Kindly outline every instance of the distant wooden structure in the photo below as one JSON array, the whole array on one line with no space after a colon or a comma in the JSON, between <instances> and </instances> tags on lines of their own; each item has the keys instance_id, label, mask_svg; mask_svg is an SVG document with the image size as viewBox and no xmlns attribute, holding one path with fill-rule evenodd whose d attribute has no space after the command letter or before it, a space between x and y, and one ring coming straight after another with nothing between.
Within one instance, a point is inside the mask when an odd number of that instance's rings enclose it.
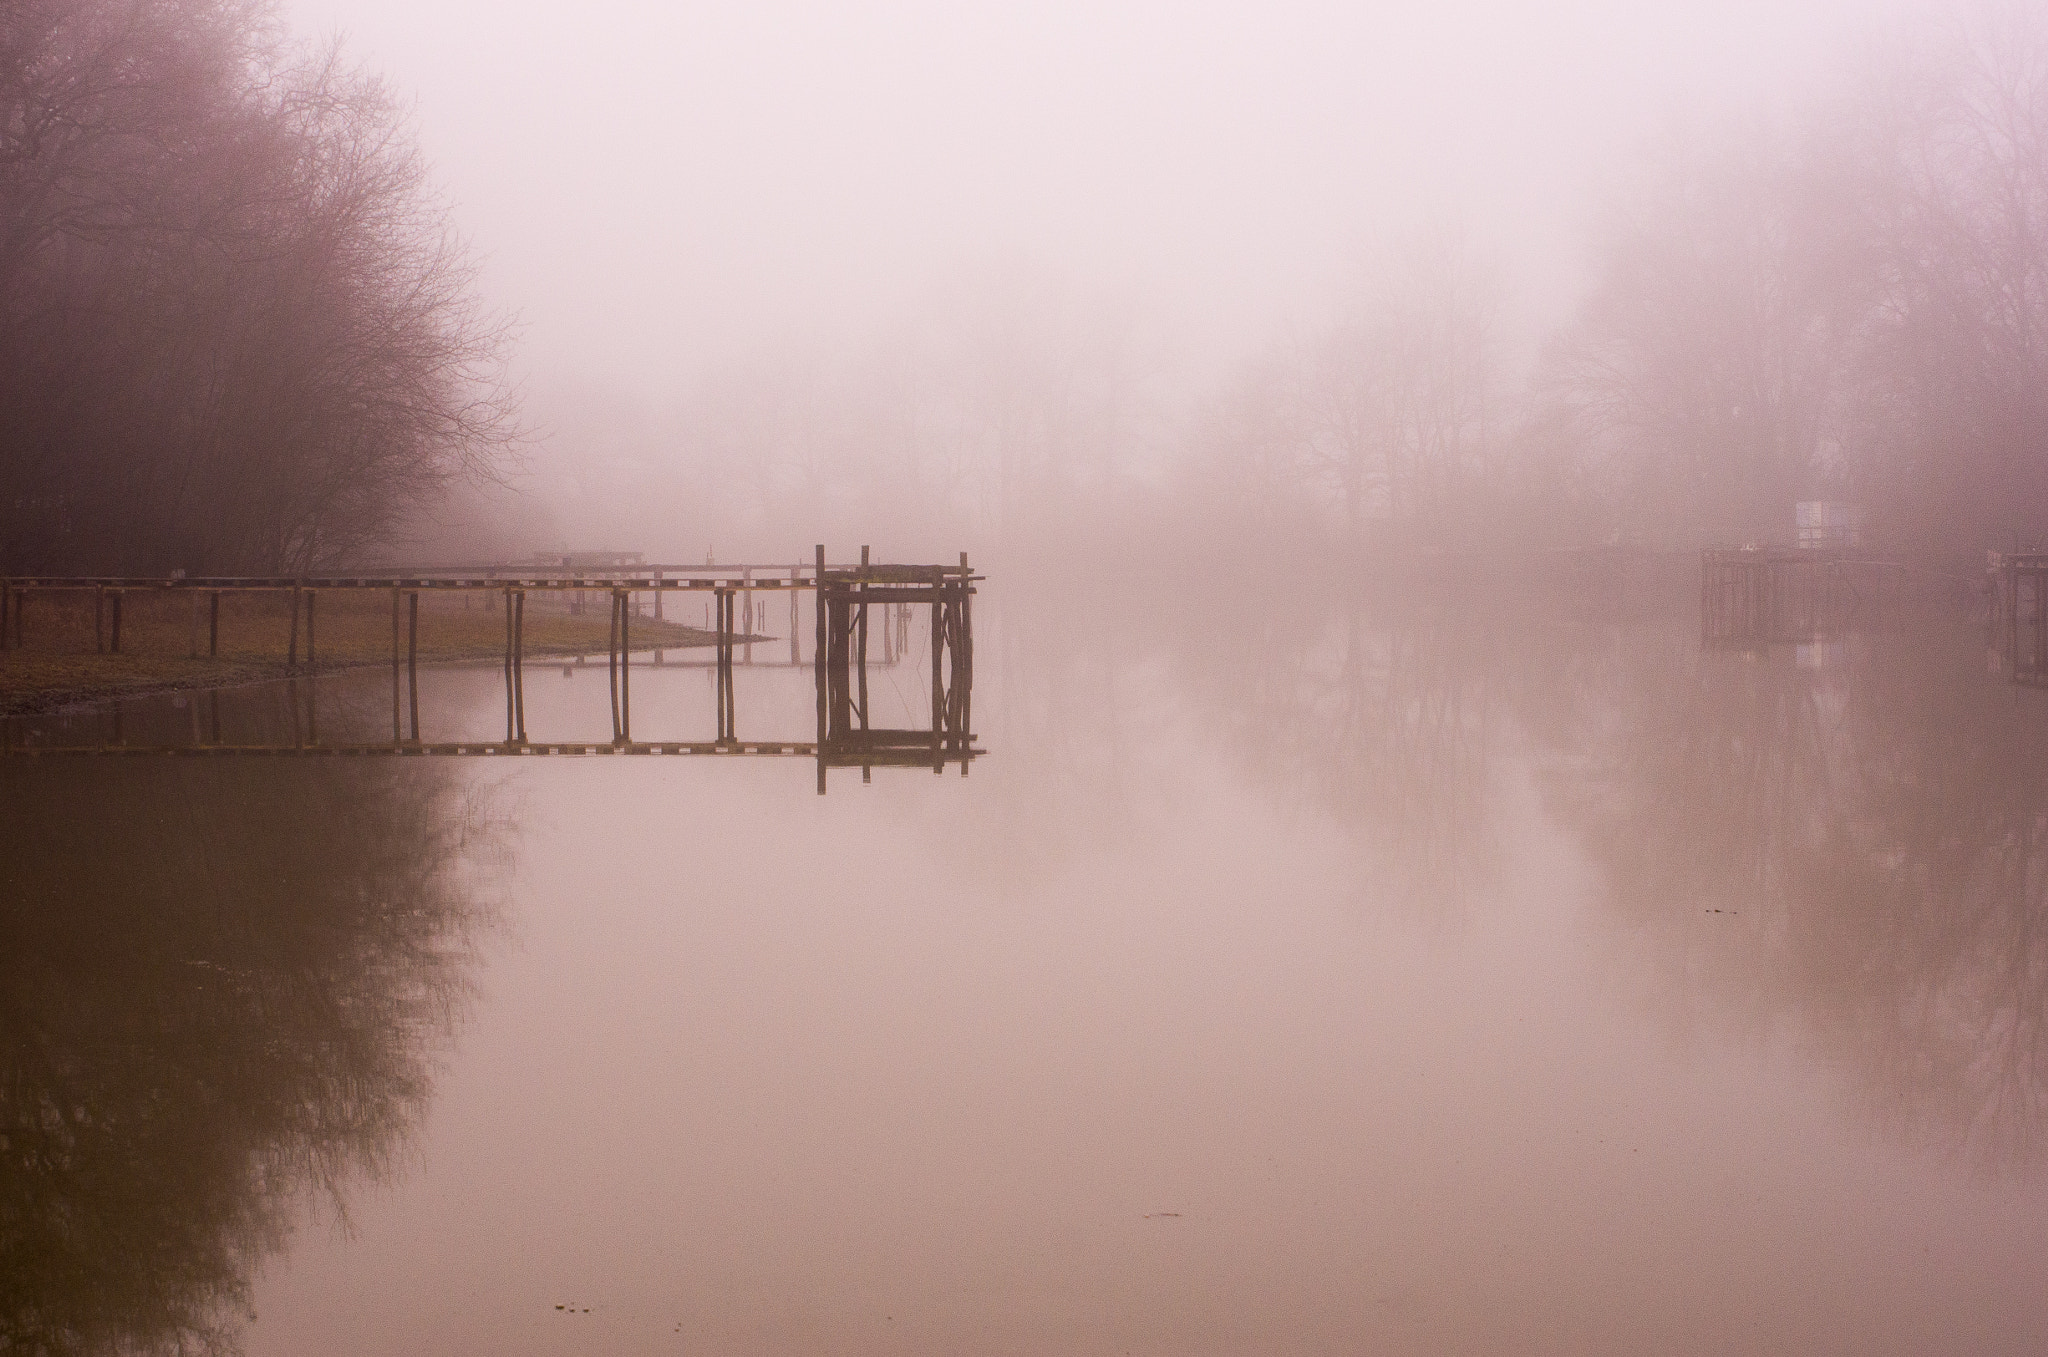
<instances>
[{"instance_id":1,"label":"distant wooden structure","mask_svg":"<svg viewBox=\"0 0 2048 1357\"><path fill-rule=\"evenodd\" d=\"M2014 683L2048 688L2048 552L1988 553L1987 574L1991 597L1990 618L1998 651Z\"/></svg>"},{"instance_id":2,"label":"distant wooden structure","mask_svg":"<svg viewBox=\"0 0 2048 1357\"><path fill-rule=\"evenodd\" d=\"M1737 648L1812 641L1838 632L1875 625L1884 612L1887 590L1896 598L1899 565L1824 547L1744 547L1707 549L1701 556L1701 633L1705 644Z\"/></svg>"},{"instance_id":3,"label":"distant wooden structure","mask_svg":"<svg viewBox=\"0 0 2048 1357\"><path fill-rule=\"evenodd\" d=\"M105 648L103 619L111 602L113 653L120 650L121 601L128 593L182 593L207 601L212 620L208 654L218 654L219 599L226 593L288 593L292 599L288 666L296 668L302 612L308 665L315 663L314 602L324 591L389 591L392 607L392 738L389 744L320 745L316 739L287 746L175 746L152 751L128 746L13 746L0 751L15 754L196 752L526 755L558 752L808 754L817 760L817 789L824 793L830 767L861 767L865 781L875 766L967 767L986 751L975 748L971 720L972 650L971 601L979 581L962 552L957 566L872 564L864 546L859 564L829 566L820 545L810 566L651 567L641 564L464 567L396 573L247 578L0 578L0 649L20 647L24 600L33 593L90 591L95 599L96 650ZM418 697L418 603L421 592L481 591L505 602L506 733L502 742L422 743ZM614 738L603 747L529 742L524 714L524 607L527 594L601 591L611 599L607 663ZM631 625L635 593L710 593L715 623L717 738L709 744L635 741L631 727ZM789 592L793 624L799 592L815 594L817 729L813 742L742 741L737 734L734 653L743 643L739 603L751 619L754 591ZM882 607L885 653L893 660L907 636L909 608L928 604L931 618L931 726L881 729L868 721L869 609ZM793 626L791 663L799 662Z\"/></svg>"}]
</instances>

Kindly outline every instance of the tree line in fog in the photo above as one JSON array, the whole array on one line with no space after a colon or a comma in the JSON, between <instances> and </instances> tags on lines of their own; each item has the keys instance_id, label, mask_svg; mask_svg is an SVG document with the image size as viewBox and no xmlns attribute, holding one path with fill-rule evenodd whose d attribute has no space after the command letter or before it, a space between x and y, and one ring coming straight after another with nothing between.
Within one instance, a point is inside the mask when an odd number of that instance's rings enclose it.
<instances>
[{"instance_id":1,"label":"tree line in fog","mask_svg":"<svg viewBox=\"0 0 2048 1357\"><path fill-rule=\"evenodd\" d=\"M2019 9L1954 26L1943 40L1874 59L1791 113L1656 140L1638 156L1595 220L1588 291L1576 313L1534 350L1507 329L1516 282L1475 238L1438 230L1387 250L1319 319L1201 375L1143 307L1024 267L936 297L848 352L775 351L688 374L652 400L543 379L535 403L551 437L507 490L511 422L499 374L505 329L477 305L473 274L392 100L374 79L287 44L263 0L22 0L0 15L0 563L15 572L299 569L383 552L497 558L563 545L793 561L818 539L916 556L978 542L1012 551L1093 546L1281 552L1635 543L1662 547L1788 539L1799 499L1860 502L1877 545L1949 553L2036 539L2048 486L2048 28Z\"/></svg>"},{"instance_id":2,"label":"tree line in fog","mask_svg":"<svg viewBox=\"0 0 2048 1357\"><path fill-rule=\"evenodd\" d=\"M618 399L596 389L554 393L551 497L567 536L607 529L660 549L676 505L723 557L788 555L792 524L847 542L882 522L914 553L973 538L1018 552L1070 546L1282 553L1632 544L1672 548L1791 540L1798 500L1856 502L1873 545L1947 555L2031 540L2048 525L2048 28L2012 10L1947 29L1941 41L1873 57L1792 112L1655 138L1624 169L1591 220L1588 289L1576 312L1534 346L1509 331L1516 281L1472 235L1440 229L1388 247L1320 318L1213 374L1191 379L1140 308L1025 268L931 303L851 356L770 354L683 382L665 405Z\"/></svg>"},{"instance_id":3,"label":"tree line in fog","mask_svg":"<svg viewBox=\"0 0 2048 1357\"><path fill-rule=\"evenodd\" d=\"M2048 505L2048 29L2015 11L1953 32L1946 44L1869 65L1840 92L1784 119L1756 118L1710 135L1670 134L1642 155L1596 227L1590 296L1523 374L1512 376L1499 337L1501 283L1456 243L1424 242L1397 262L1345 317L1243 371L1198 420L1192 466L1281 518L1322 518L1349 533L1462 545L1478 540L1621 541L1687 546L1789 539L1797 500L1838 499L1864 504L1870 533L1891 546L1928 551L1976 550L2040 532Z\"/></svg>"},{"instance_id":4,"label":"tree line in fog","mask_svg":"<svg viewBox=\"0 0 2048 1357\"><path fill-rule=\"evenodd\" d=\"M386 537L405 510L460 479L490 474L508 429L503 393L494 380L502 329L476 306L470 265L431 191L399 110L377 81L345 66L333 50L308 54L290 46L263 0L12 0L0 10L0 562L13 571L249 573L341 560Z\"/></svg>"}]
</instances>

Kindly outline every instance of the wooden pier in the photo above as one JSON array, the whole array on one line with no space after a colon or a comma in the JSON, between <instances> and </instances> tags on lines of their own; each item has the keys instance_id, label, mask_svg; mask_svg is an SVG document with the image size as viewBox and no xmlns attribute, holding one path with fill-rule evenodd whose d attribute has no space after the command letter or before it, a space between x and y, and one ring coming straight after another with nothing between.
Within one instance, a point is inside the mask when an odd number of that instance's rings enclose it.
<instances>
[{"instance_id":1,"label":"wooden pier","mask_svg":"<svg viewBox=\"0 0 2048 1357\"><path fill-rule=\"evenodd\" d=\"M327 591L387 591L391 601L391 741L324 745L315 739L284 745L180 745L0 746L0 755L42 756L61 754L511 756L566 754L809 756L817 764L817 791L825 793L828 769L860 767L865 781L876 767L959 767L963 775L977 756L971 720L973 655L971 601L979 581L962 552L957 566L871 563L865 546L858 564L828 565L820 545L810 565L673 567L637 565L599 570L520 566L286 577L0 578L0 649L20 648L25 599L37 593L90 592L94 598L95 648L119 654L123 598L134 593L185 594L207 603L209 656L218 652L220 598L229 593L289 593L288 668L297 668L302 620L307 665L316 663L316 600ZM609 595L611 609L607 661L613 735L608 744L529 741L523 696L525 596L544 592ZM423 742L418 697L419 596L447 591L479 592L504 606L505 735L501 742ZM630 650L637 595L653 595L658 616L664 594L708 593L714 624L716 739L708 743L635 740L632 730ZM790 595L791 665L799 665L797 595L813 593L816 634L813 655L817 718L816 739L801 742L741 740L734 682L735 652L752 649L754 618L766 615L756 593ZM931 724L924 728L879 728L869 722L870 612L879 608L885 661L893 663L907 642L910 609L927 605L931 624Z\"/></svg>"},{"instance_id":2,"label":"wooden pier","mask_svg":"<svg viewBox=\"0 0 2048 1357\"><path fill-rule=\"evenodd\" d=\"M1988 553L1987 574L1991 597L1990 616L1997 651L2014 683L2026 686L2048 687L2048 552Z\"/></svg>"},{"instance_id":3,"label":"wooden pier","mask_svg":"<svg viewBox=\"0 0 2048 1357\"><path fill-rule=\"evenodd\" d=\"M1707 645L1738 648L1804 642L1876 624L1884 612L1887 594L1896 599L1900 567L1893 563L1822 548L1746 547L1733 549L1708 549L1702 553L1701 594L1701 638Z\"/></svg>"}]
</instances>

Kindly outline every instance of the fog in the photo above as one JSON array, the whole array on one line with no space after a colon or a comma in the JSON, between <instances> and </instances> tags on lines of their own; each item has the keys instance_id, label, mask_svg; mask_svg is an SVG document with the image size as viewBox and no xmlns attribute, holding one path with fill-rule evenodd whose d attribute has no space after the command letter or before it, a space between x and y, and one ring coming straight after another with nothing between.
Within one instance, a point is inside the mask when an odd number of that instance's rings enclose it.
<instances>
[{"instance_id":1,"label":"fog","mask_svg":"<svg viewBox=\"0 0 2048 1357\"><path fill-rule=\"evenodd\" d=\"M515 359L559 536L604 536L612 504L585 512L572 501L619 480L591 463L657 464L687 432L702 385L745 372L834 369L905 349L905 333L1012 326L1020 302L1055 297L1051 344L1066 345L1064 326L1123 333L1126 367L1144 378L1145 427L1125 440L1153 460L1187 408L1237 362L1328 318L1383 258L1417 235L1458 234L1495 265L1503 282L1499 327L1510 362L1524 367L1587 291L1591 226L1646 145L1665 132L1770 116L1838 84L1860 65L1954 25L1952 6L1830 3L1712 5L1174 6L1053 4L978 11L937 4L686 6L604 4L557 10L473 4L295 0L284 12L299 33L344 35L348 51L413 98L419 142L484 262L484 291L523 322ZM728 522L642 528L629 546L699 556ZM798 549L813 531L791 522L782 533Z\"/></svg>"},{"instance_id":2,"label":"fog","mask_svg":"<svg viewBox=\"0 0 2048 1357\"><path fill-rule=\"evenodd\" d=\"M1881 1352L2048 1352L2048 551L2048 429L2048 12L2000 0L1572 5L489 5L473 0L12 0L0 5L0 801L16 831L0 871L0 1350L44 1353Z\"/></svg>"},{"instance_id":3,"label":"fog","mask_svg":"<svg viewBox=\"0 0 2048 1357\"><path fill-rule=\"evenodd\" d=\"M696 366L786 346L864 344L963 280L1031 267L1140 304L1198 356L1233 356L1292 316L1315 313L1374 244L1441 221L1462 223L1506 258L1533 322L1558 320L1579 287L1589 194L1657 126L1783 99L1839 74L1845 56L1884 37L1916 8L1897 3L1454 5L810 4L532 6L379 0L295 0L286 12L304 34L343 33L350 51L416 98L420 137L467 230L489 255L489 289L527 319L521 360L536 374L594 375L659 400Z\"/></svg>"}]
</instances>

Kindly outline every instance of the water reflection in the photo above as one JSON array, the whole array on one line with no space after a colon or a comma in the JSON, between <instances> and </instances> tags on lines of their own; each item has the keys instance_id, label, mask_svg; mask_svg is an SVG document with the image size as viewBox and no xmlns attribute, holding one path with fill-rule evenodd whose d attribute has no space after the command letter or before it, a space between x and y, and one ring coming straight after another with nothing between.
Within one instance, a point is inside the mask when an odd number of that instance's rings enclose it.
<instances>
[{"instance_id":1,"label":"water reflection","mask_svg":"<svg viewBox=\"0 0 2048 1357\"><path fill-rule=\"evenodd\" d=\"M1512 675L1496 652L1503 633L1455 610L1404 614L1355 599L1327 614L1304 609L1274 611L1263 617L1257 646L1203 649L1186 657L1187 668L1242 772L1292 806L1311 806L1366 850L1370 860L1359 891L1427 909L1463 908L1494 879L1500 864L1501 680Z\"/></svg>"},{"instance_id":2,"label":"water reflection","mask_svg":"<svg viewBox=\"0 0 2048 1357\"><path fill-rule=\"evenodd\" d=\"M6 1005L0 1071L0 1348L10 1352L182 1351L230 1345L245 1316L251 1268L281 1240L309 1192L339 1197L350 1176L383 1168L427 1099L436 1051L465 995L474 943L488 916L484 887L508 839L489 801L444 765L72 760L0 767L0 813L10 832L0 892L0 1002Z\"/></svg>"},{"instance_id":3,"label":"water reflection","mask_svg":"<svg viewBox=\"0 0 2048 1357\"><path fill-rule=\"evenodd\" d=\"M2035 695L2004 688L1984 674L1968 626L1959 620L1901 636L1849 641L1816 667L1789 649L1757 656L1697 652L1672 635L1642 637L1612 654L1600 735L1586 769L1552 780L1552 808L1578 830L1604 875L1606 900L1653 960L1657 1004L1677 1016L1703 1000L1761 1032L1791 1015L1849 1075L1872 1114L1886 1127L1991 1167L2037 1157L2048 1123L2048 786L2038 773L2048 755L2048 713Z\"/></svg>"},{"instance_id":4,"label":"water reflection","mask_svg":"<svg viewBox=\"0 0 2048 1357\"><path fill-rule=\"evenodd\" d=\"M1705 1023L1769 1037L1791 1020L1848 1078L1869 1117L1889 1131L1990 1168L2036 1159L2048 1144L2048 778L2048 703L1985 672L1980 634L1962 609L1888 632L1737 652L1704 645L1676 608L1661 622L1614 625L1539 603L1491 610L1469 599L1352 599L1318 604L1264 600L1237 644L1221 645L1192 627L1174 661L1204 729L1224 732L1233 767L1277 806L1323 819L1362 847L1354 899L1449 920L1498 895L1517 829L1565 830L1593 862L1603 912L1629 942L1610 974L1685 1032ZM1532 770L1536 800L1518 799L1523 770Z\"/></svg>"}]
</instances>

